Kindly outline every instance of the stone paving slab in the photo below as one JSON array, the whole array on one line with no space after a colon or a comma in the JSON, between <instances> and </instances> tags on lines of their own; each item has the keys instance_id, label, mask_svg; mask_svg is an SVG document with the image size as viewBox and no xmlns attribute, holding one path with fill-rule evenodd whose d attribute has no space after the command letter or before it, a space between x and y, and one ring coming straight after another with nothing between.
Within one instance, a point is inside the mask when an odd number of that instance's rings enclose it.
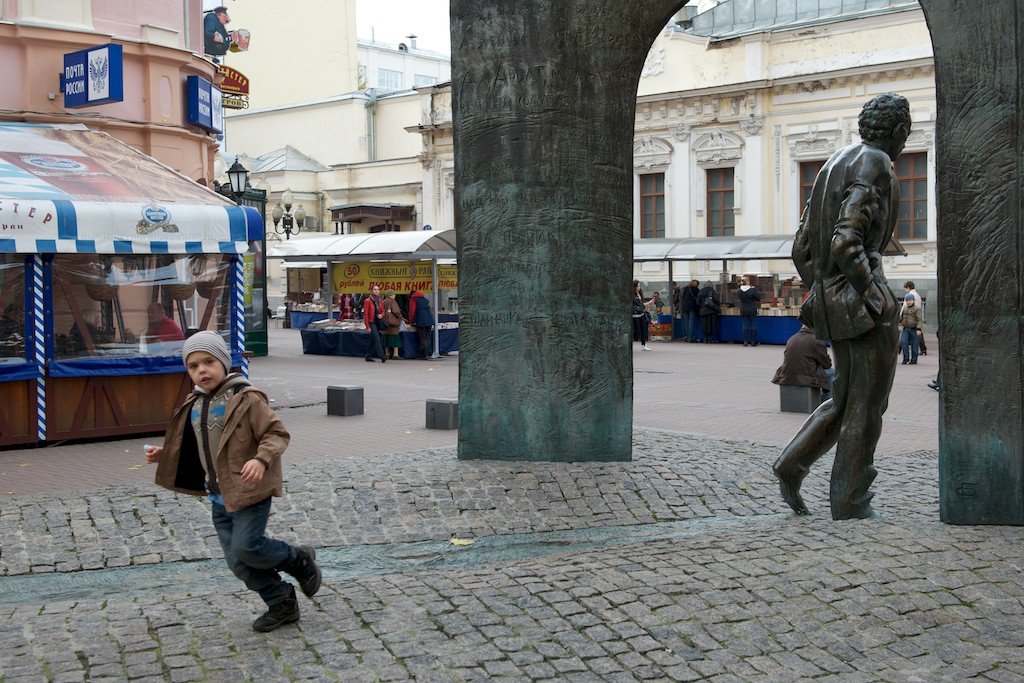
<instances>
[{"instance_id":1,"label":"stone paving slab","mask_svg":"<svg viewBox=\"0 0 1024 683\"><path fill-rule=\"evenodd\" d=\"M827 512L828 457L813 470L803 485L812 516L788 515L769 470L778 449L775 445L638 429L633 462L563 464L457 460L451 447L379 457L372 462L350 459L296 464L287 470L287 496L275 505L271 533L316 544L325 562L325 585L313 601L302 600L303 620L269 635L250 631L260 601L210 561L220 557L204 502L141 485L112 486L73 493L14 497L0 511L0 680L8 681L157 680L523 681L744 680L927 681L1024 680L1024 528L954 527L937 521L936 455L928 451L879 458L875 504L880 520L832 522ZM408 569L353 572L331 562L351 549L424 559ZM555 541L536 553L494 559L485 546L515 534L547 532ZM123 591L90 599L89 584L166 568L168 581L133 591L128 577ZM75 583L77 598L54 600L13 594L26 581L55 582L65 576ZM478 545L451 551L463 564L431 563L416 543L444 541L452 536L480 539ZM567 542L591 529L623 529L616 542L585 550ZM633 529L661 530L692 523L692 531L649 540Z\"/></svg>"},{"instance_id":2,"label":"stone paving slab","mask_svg":"<svg viewBox=\"0 0 1024 683\"><path fill-rule=\"evenodd\" d=\"M930 521L871 521L834 523L822 517L773 516L751 519L750 526L654 543L462 570L391 574L339 583L327 582L313 602L302 601L303 620L266 636L248 629L258 609L250 593L199 583L187 594L157 592L132 598L0 607L0 664L5 681L110 679L195 680L415 680L438 681L529 680L808 680L865 681L1018 680L1024 671L1024 625L1020 565L1020 533L1008 529L951 527Z\"/></svg>"},{"instance_id":3,"label":"stone paving slab","mask_svg":"<svg viewBox=\"0 0 1024 683\"><path fill-rule=\"evenodd\" d=\"M458 460L452 448L380 456L372 462L351 459L286 466L286 496L275 501L270 533L322 547L449 539L453 536L474 537L725 516L753 516L787 511L770 470L778 448L744 441L638 430L634 440L634 461L626 463L544 463ZM0 510L0 575L78 571L131 565L218 558L221 552L204 503L190 496L172 494L151 484L83 490L73 495L17 496ZM878 509L896 514L937 517L934 453L879 458ZM827 516L828 463L824 461L805 481L806 500L813 511Z\"/></svg>"}]
</instances>

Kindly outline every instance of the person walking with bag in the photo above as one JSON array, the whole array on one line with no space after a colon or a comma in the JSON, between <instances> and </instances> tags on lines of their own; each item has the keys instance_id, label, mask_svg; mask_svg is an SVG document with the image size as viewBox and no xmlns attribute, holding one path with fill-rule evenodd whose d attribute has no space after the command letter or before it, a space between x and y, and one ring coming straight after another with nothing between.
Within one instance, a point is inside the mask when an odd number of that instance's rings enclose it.
<instances>
[{"instance_id":1,"label":"person walking with bag","mask_svg":"<svg viewBox=\"0 0 1024 683\"><path fill-rule=\"evenodd\" d=\"M394 290L385 291L383 304L384 308L383 319L387 327L382 331L383 345L389 359L402 358L402 341L400 328L403 318L401 307L396 300Z\"/></svg>"},{"instance_id":2,"label":"person walking with bag","mask_svg":"<svg viewBox=\"0 0 1024 683\"><path fill-rule=\"evenodd\" d=\"M370 295L363 300L363 314L364 326L370 334L370 338L365 362L372 362L376 356L386 363L387 357L383 347L381 333L382 327L386 328L383 318L385 312L383 299L380 295L380 285L372 285Z\"/></svg>"}]
</instances>

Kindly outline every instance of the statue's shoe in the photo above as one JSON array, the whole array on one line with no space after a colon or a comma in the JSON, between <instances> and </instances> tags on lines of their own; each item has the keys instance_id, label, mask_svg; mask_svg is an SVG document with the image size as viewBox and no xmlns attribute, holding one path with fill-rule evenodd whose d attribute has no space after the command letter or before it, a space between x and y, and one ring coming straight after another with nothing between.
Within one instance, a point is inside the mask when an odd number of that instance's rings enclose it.
<instances>
[{"instance_id":1,"label":"statue's shoe","mask_svg":"<svg viewBox=\"0 0 1024 683\"><path fill-rule=\"evenodd\" d=\"M784 500L794 511L797 515L808 515L809 511L806 506L799 493L799 489L802 481L802 476L794 476L784 473L777 462L773 470L780 483L780 491ZM799 468L803 470L802 474L806 474L806 468Z\"/></svg>"}]
</instances>

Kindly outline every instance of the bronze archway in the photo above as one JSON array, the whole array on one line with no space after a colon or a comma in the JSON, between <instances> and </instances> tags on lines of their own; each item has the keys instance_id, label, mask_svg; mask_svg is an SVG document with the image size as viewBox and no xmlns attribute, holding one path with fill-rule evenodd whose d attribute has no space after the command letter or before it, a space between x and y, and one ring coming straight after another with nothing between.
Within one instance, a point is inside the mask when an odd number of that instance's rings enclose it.
<instances>
[{"instance_id":1,"label":"bronze archway","mask_svg":"<svg viewBox=\"0 0 1024 683\"><path fill-rule=\"evenodd\" d=\"M631 3L618 0L452 0L452 80L460 275L460 457L538 460L629 460L632 416L632 368L627 311L632 241L631 151L637 82L648 48L683 0ZM1024 1L1013 0L967 3L952 0L921 0L933 38L939 111L937 150L939 213L940 332L943 348L941 450L942 518L953 523L1024 523L1024 446L1021 405L1024 397L1022 231L1021 52L1024 47Z\"/></svg>"}]
</instances>

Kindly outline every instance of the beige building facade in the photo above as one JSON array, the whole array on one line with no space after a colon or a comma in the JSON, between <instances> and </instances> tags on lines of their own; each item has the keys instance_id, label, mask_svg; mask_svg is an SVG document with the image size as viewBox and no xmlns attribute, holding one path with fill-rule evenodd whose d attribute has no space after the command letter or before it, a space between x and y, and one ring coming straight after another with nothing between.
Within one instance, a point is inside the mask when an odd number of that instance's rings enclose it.
<instances>
[{"instance_id":1,"label":"beige building facade","mask_svg":"<svg viewBox=\"0 0 1024 683\"><path fill-rule=\"evenodd\" d=\"M668 26L652 45L639 82L634 141L634 238L793 235L816 172L835 150L858 140L857 117L864 101L888 91L903 93L911 102L913 131L897 167L903 196L897 233L907 255L885 257L887 273L895 286L914 279L923 295L934 293L936 232L934 141L936 103L930 38L921 9L913 0L891 0L887 3L865 2L861 10L833 16L805 16L743 31L720 21L698 35L699 22ZM353 126L347 130L328 130L319 122L309 125L320 133L301 151L331 170L307 173L308 196L319 193L320 229L359 232L374 228L373 224L332 224L329 207L366 203L413 205L414 217L397 229L454 228L454 163L450 84L443 83L378 98L372 104L367 93L353 93L330 105ZM788 278L796 274L790 260L729 262L727 271ZM675 281L720 279L722 262L675 262L672 275ZM638 263L635 276L656 289L668 290L667 263ZM253 147L279 145L265 123L246 134ZM274 193L293 180L268 176ZM707 18L717 10L712 3L704 4ZM287 114L303 121L302 111Z\"/></svg>"}]
</instances>

